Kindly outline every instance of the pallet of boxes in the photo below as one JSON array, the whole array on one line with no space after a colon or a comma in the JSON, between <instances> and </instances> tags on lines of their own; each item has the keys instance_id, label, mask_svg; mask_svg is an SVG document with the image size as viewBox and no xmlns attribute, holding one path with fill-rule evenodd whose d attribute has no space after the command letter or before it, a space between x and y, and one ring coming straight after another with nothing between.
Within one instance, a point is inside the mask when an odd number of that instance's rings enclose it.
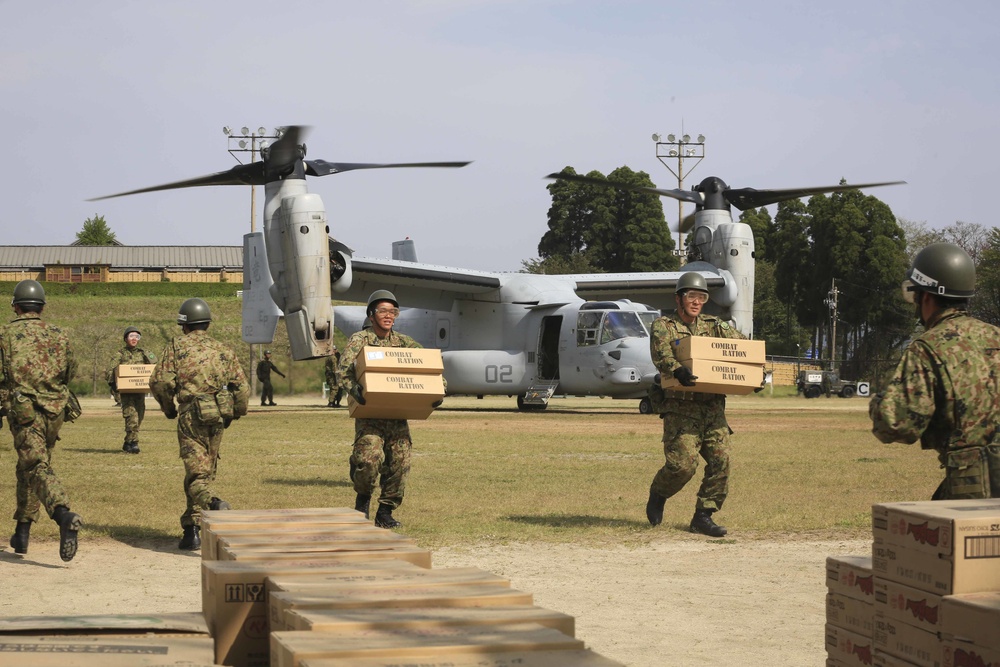
<instances>
[{"instance_id":1,"label":"pallet of boxes","mask_svg":"<svg viewBox=\"0 0 1000 667\"><path fill-rule=\"evenodd\" d=\"M876 504L872 511L873 540L871 556L828 557L827 563L828 582L826 644L829 667L872 665L887 667L981 667L1000 666L1000 499L946 501L922 501Z\"/></svg>"},{"instance_id":2,"label":"pallet of boxes","mask_svg":"<svg viewBox=\"0 0 1000 667\"><path fill-rule=\"evenodd\" d=\"M117 389L119 393L139 393L144 394L149 392L149 381L156 364L123 364L116 367L115 372L115 377Z\"/></svg>"},{"instance_id":3,"label":"pallet of boxes","mask_svg":"<svg viewBox=\"0 0 1000 667\"><path fill-rule=\"evenodd\" d=\"M661 388L672 391L743 395L750 393L762 386L764 378L764 368L766 361L765 342L760 340L731 339L700 336L686 336L672 342L675 359L690 369L697 379L694 386L688 387L682 385L672 376L661 377Z\"/></svg>"},{"instance_id":4,"label":"pallet of boxes","mask_svg":"<svg viewBox=\"0 0 1000 667\"><path fill-rule=\"evenodd\" d=\"M433 404L444 398L443 362L440 350L431 348L409 348L364 346L355 360L355 372L366 402L362 405L356 402L352 396L348 398L349 417L362 418L416 420L427 419L434 410Z\"/></svg>"},{"instance_id":5,"label":"pallet of boxes","mask_svg":"<svg viewBox=\"0 0 1000 667\"><path fill-rule=\"evenodd\" d=\"M403 535L374 527L361 513L345 508L207 511L202 516L202 602L205 621L215 642L215 662L234 667L367 667L396 665L501 667L513 665L524 667L613 667L621 664L589 651L575 635L574 617L534 605L532 594L512 588L509 580L477 568L432 568L430 552Z\"/></svg>"}]
</instances>

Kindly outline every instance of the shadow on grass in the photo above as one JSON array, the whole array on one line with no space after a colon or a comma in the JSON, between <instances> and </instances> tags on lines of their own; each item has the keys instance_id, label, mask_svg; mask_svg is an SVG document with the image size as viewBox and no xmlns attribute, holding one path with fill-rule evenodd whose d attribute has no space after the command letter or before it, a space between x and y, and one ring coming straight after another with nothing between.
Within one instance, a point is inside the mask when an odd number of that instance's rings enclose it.
<instances>
[{"instance_id":1,"label":"shadow on grass","mask_svg":"<svg viewBox=\"0 0 1000 667\"><path fill-rule=\"evenodd\" d=\"M504 517L508 520L517 523L553 527L576 528L600 527L607 528L627 528L632 529L648 527L648 522L625 519L610 518L587 515L562 515L550 514L548 515L515 515Z\"/></svg>"},{"instance_id":2,"label":"shadow on grass","mask_svg":"<svg viewBox=\"0 0 1000 667\"><path fill-rule=\"evenodd\" d=\"M29 554L21 555L13 553L13 551L0 551L0 563L5 564L27 566L31 566L49 569L63 569L66 565L51 564L39 562L32 560L29 548Z\"/></svg>"},{"instance_id":3,"label":"shadow on grass","mask_svg":"<svg viewBox=\"0 0 1000 667\"><path fill-rule=\"evenodd\" d=\"M592 409L576 409L570 408L556 409L548 408L544 410L519 410L515 405L508 409L465 407L443 407L438 409L443 412L470 413L489 413L508 414L513 413L531 415L529 414L550 415L597 415L620 414L640 414L637 407L633 409L622 408Z\"/></svg>"},{"instance_id":4,"label":"shadow on grass","mask_svg":"<svg viewBox=\"0 0 1000 667\"><path fill-rule=\"evenodd\" d=\"M170 531L154 529L145 526L122 524L85 524L80 534L80 548L84 550L88 532L97 533L134 548L147 550L160 553L187 554L201 558L200 551L182 551L177 548L182 532L180 526L174 531Z\"/></svg>"},{"instance_id":5,"label":"shadow on grass","mask_svg":"<svg viewBox=\"0 0 1000 667\"><path fill-rule=\"evenodd\" d=\"M120 447L113 449L79 447L68 446L70 447L60 447L61 450L67 452L75 452L89 454L95 454L118 455L125 457L126 453Z\"/></svg>"},{"instance_id":6,"label":"shadow on grass","mask_svg":"<svg viewBox=\"0 0 1000 667\"><path fill-rule=\"evenodd\" d=\"M272 478L263 480L265 483L279 485L279 486L302 487L318 486L319 487L330 487L353 488L353 483L349 481L318 478L308 479L286 478Z\"/></svg>"}]
</instances>

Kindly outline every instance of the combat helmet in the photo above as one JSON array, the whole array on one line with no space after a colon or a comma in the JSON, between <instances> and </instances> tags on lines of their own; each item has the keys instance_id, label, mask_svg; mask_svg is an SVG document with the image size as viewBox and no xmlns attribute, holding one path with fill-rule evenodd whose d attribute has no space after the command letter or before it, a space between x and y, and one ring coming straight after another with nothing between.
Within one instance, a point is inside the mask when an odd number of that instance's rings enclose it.
<instances>
[{"instance_id":1,"label":"combat helmet","mask_svg":"<svg viewBox=\"0 0 1000 667\"><path fill-rule=\"evenodd\" d=\"M208 304L202 298L189 298L182 303L179 310L177 321L179 325L188 325L211 322L212 317Z\"/></svg>"},{"instance_id":2,"label":"combat helmet","mask_svg":"<svg viewBox=\"0 0 1000 667\"><path fill-rule=\"evenodd\" d=\"M138 333L141 337L141 332L137 327L133 326L128 326L124 331L123 336L123 340L128 338L129 334L134 333Z\"/></svg>"},{"instance_id":3,"label":"combat helmet","mask_svg":"<svg viewBox=\"0 0 1000 667\"><path fill-rule=\"evenodd\" d=\"M380 302L387 301L391 303L398 309L399 305L393 293L384 289L382 290L377 290L371 294L368 300L366 312L367 316L370 317L374 314L374 306Z\"/></svg>"},{"instance_id":4,"label":"combat helmet","mask_svg":"<svg viewBox=\"0 0 1000 667\"><path fill-rule=\"evenodd\" d=\"M46 301L44 290L42 286L38 281L27 279L19 282L14 289L11 305L25 305L29 304L38 305L44 305Z\"/></svg>"},{"instance_id":5,"label":"combat helmet","mask_svg":"<svg viewBox=\"0 0 1000 667\"><path fill-rule=\"evenodd\" d=\"M952 299L968 299L974 295L976 278L974 261L959 245L946 242L941 242L928 245L917 253L906 275L904 286L904 296L908 301L913 302L913 292L917 290Z\"/></svg>"},{"instance_id":6,"label":"combat helmet","mask_svg":"<svg viewBox=\"0 0 1000 667\"><path fill-rule=\"evenodd\" d=\"M699 273L693 271L689 271L682 274L676 283L675 294L679 295L688 290L696 290L708 293L709 291L706 279Z\"/></svg>"}]
</instances>

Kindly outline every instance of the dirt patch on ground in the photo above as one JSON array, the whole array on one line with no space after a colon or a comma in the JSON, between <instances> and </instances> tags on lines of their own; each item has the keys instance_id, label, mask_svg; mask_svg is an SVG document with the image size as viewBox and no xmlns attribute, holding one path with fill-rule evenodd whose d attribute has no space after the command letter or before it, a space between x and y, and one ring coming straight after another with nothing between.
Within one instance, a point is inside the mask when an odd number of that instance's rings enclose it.
<instances>
[{"instance_id":1,"label":"dirt patch on ground","mask_svg":"<svg viewBox=\"0 0 1000 667\"><path fill-rule=\"evenodd\" d=\"M533 593L537 605L575 616L577 635L590 649L629 665L769 665L774 667L824 664L825 560L829 554L868 554L871 542L805 537L711 540L680 533L640 547L578 547L571 545L525 544L435 549L434 567L476 566L510 579L514 588ZM62 564L55 540L33 540L27 557L15 556L9 548L0 553L0 570L4 581L0 615L65 615L181 612L200 610L199 554L178 552L173 543L127 545L111 540L88 541L84 535L76 560Z\"/></svg>"}]
</instances>

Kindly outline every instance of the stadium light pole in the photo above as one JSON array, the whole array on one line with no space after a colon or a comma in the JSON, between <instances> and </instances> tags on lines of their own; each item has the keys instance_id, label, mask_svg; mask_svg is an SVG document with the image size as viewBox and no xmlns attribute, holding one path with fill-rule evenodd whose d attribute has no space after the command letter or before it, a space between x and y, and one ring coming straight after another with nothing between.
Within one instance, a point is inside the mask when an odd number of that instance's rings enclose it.
<instances>
[{"instance_id":1,"label":"stadium light pole","mask_svg":"<svg viewBox=\"0 0 1000 667\"><path fill-rule=\"evenodd\" d=\"M679 137L674 134L668 134L665 139L658 133L653 133L652 138L656 145L656 157L677 178L678 190L682 190L685 176L691 172L705 156L705 136L700 133L694 141L689 134L683 134ZM681 224L684 218L683 211L683 202L678 199L678 247L675 253L683 260L685 253L683 247L683 233L681 229ZM685 160L694 160L693 164L685 171ZM675 161L677 165L676 170L668 161Z\"/></svg>"},{"instance_id":2,"label":"stadium light pole","mask_svg":"<svg viewBox=\"0 0 1000 667\"><path fill-rule=\"evenodd\" d=\"M280 138L281 134L280 130L275 129L270 133L262 126L255 131L244 125L240 130L234 130L229 126L224 126L223 133L227 136L228 144L228 151L239 163L244 164L239 154L250 153L250 163L255 162L259 152L270 145L271 141ZM251 213L250 226L251 232L255 232L256 210L255 186L251 185Z\"/></svg>"}]
</instances>

